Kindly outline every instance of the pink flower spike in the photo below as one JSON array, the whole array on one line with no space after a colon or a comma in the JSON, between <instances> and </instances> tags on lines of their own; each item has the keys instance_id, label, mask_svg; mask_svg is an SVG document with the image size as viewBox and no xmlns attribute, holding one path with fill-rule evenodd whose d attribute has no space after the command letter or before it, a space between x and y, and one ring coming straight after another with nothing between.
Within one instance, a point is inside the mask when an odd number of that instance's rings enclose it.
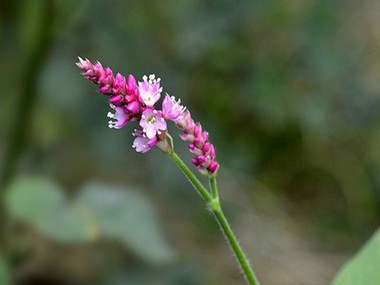
<instances>
[{"instance_id":1,"label":"pink flower spike","mask_svg":"<svg viewBox=\"0 0 380 285\"><path fill-rule=\"evenodd\" d=\"M174 122L182 118L183 114L185 110L185 107L181 106L180 103L180 99L176 101L174 96L169 96L167 93L162 104L162 109L163 117L170 120L174 121Z\"/></svg>"},{"instance_id":2,"label":"pink flower spike","mask_svg":"<svg viewBox=\"0 0 380 285\"><path fill-rule=\"evenodd\" d=\"M112 128L119 129L126 125L127 124L129 120L129 116L128 115L123 107L118 107L111 104L110 103L110 107L115 110L115 113L108 112L107 116L112 119L116 120L117 121L110 120L109 123L109 128Z\"/></svg>"},{"instance_id":3,"label":"pink flower spike","mask_svg":"<svg viewBox=\"0 0 380 285\"><path fill-rule=\"evenodd\" d=\"M150 107L154 105L159 99L162 91L162 87L160 87L160 78L155 79L155 75L151 74L150 76L149 74L149 81L147 76L145 75L143 78L143 82L138 82L139 86L138 87L140 98L145 105Z\"/></svg>"},{"instance_id":4,"label":"pink flower spike","mask_svg":"<svg viewBox=\"0 0 380 285\"><path fill-rule=\"evenodd\" d=\"M157 144L158 140L156 136L151 139L147 138L143 131L139 130L134 130L136 131L132 134L136 137L133 143L133 145L132 147L138 152L145 153L149 151L151 149Z\"/></svg>"},{"instance_id":5,"label":"pink flower spike","mask_svg":"<svg viewBox=\"0 0 380 285\"><path fill-rule=\"evenodd\" d=\"M162 117L162 113L161 112L156 110L146 109L142 114L141 116L140 125L143 129L144 133L146 134L147 138L151 139L157 135L157 134L161 134L161 132L166 130L167 126L165 119Z\"/></svg>"}]
</instances>

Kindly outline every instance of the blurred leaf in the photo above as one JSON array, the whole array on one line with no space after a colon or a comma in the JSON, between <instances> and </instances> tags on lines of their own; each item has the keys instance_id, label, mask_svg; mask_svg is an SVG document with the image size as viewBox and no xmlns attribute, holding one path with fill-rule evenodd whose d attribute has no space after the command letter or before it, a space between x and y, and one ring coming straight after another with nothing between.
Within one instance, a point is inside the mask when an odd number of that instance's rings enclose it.
<instances>
[{"instance_id":1,"label":"blurred leaf","mask_svg":"<svg viewBox=\"0 0 380 285\"><path fill-rule=\"evenodd\" d=\"M63 194L59 186L47 179L40 178L25 177L16 180L9 188L6 195L6 204L9 211L17 218L30 222L40 220L46 215L51 215L58 209L63 207L65 199L64 200Z\"/></svg>"},{"instance_id":2,"label":"blurred leaf","mask_svg":"<svg viewBox=\"0 0 380 285\"><path fill-rule=\"evenodd\" d=\"M104 237L116 239L120 241L138 255L151 262L157 262L170 259L172 254L163 237L153 210L146 197L140 192L132 190L125 191L124 189L93 183L88 185L82 190L75 203L67 203L62 191L58 186L48 179L28 177L16 180L7 191L7 207L11 214L17 218L29 223L51 239L60 242L84 242L93 240L96 236L98 224Z\"/></svg>"},{"instance_id":3,"label":"blurred leaf","mask_svg":"<svg viewBox=\"0 0 380 285\"><path fill-rule=\"evenodd\" d=\"M94 212L95 216L99 219L101 233L106 237L114 238L119 240L136 254L147 261L154 262L166 261L172 258L173 254L164 239L154 212L147 198L141 192L130 189L126 190L118 187L105 185L96 183L90 183L83 188L77 202L81 202Z\"/></svg>"},{"instance_id":4,"label":"blurred leaf","mask_svg":"<svg viewBox=\"0 0 380 285\"><path fill-rule=\"evenodd\" d=\"M380 260L380 228L355 256L345 264L336 277L332 285L347 285L370 284L380 284L380 272L379 268Z\"/></svg>"},{"instance_id":5,"label":"blurred leaf","mask_svg":"<svg viewBox=\"0 0 380 285\"><path fill-rule=\"evenodd\" d=\"M0 258L0 284L5 285L7 285L11 284L10 279L10 274L9 267L5 260L1 257Z\"/></svg>"},{"instance_id":6,"label":"blurred leaf","mask_svg":"<svg viewBox=\"0 0 380 285\"><path fill-rule=\"evenodd\" d=\"M87 242L95 239L97 231L97 225L91 215L82 208L76 205L72 206L68 206L59 208L51 215L47 215L42 219L37 221L36 225L39 230L55 241L64 242Z\"/></svg>"},{"instance_id":7,"label":"blurred leaf","mask_svg":"<svg viewBox=\"0 0 380 285\"><path fill-rule=\"evenodd\" d=\"M56 241L63 242L83 242L92 240L95 235L96 226L89 213L86 213L84 209L66 203L62 190L50 180L42 178L33 178L29 177L16 180L9 188L7 194L6 201L8 209L12 215L30 224L39 230L49 238Z\"/></svg>"}]
</instances>

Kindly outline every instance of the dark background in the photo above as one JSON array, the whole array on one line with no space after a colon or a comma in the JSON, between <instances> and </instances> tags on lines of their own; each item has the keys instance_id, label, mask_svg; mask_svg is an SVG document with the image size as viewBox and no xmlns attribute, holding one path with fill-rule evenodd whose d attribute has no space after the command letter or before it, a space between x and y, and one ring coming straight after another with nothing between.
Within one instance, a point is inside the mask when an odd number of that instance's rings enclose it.
<instances>
[{"instance_id":1,"label":"dark background","mask_svg":"<svg viewBox=\"0 0 380 285\"><path fill-rule=\"evenodd\" d=\"M209 133L221 165L218 177L223 206L262 284L328 284L342 264L364 243L379 224L380 194L380 2L375 0L329 1L274 0L206 1L188 0L126 1L44 0L1 1L0 8L0 186L3 194L9 184L25 175L47 177L64 188L69 200L89 181L141 189L154 208L164 236L177 255L173 261L153 265L118 243L95 241L83 244L64 244L50 240L27 225L23 225L22 247L17 242L18 232L9 232L12 242L3 243L15 279L22 284L244 284L238 267L206 206L172 162L156 148L143 156L131 149L133 124L121 130L110 130L107 126L108 105L105 98L97 93L94 85L83 78L75 64L78 56L98 61L125 75L132 73L139 79L145 74L154 73L161 77L164 91L180 99ZM178 139L173 128L177 151L188 161L187 145Z\"/></svg>"}]
</instances>

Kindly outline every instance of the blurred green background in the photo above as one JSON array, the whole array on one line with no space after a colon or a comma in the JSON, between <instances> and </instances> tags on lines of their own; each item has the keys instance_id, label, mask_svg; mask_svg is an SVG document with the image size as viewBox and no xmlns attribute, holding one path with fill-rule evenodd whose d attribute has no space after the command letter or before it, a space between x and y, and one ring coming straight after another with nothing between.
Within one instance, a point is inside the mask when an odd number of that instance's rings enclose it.
<instances>
[{"instance_id":1,"label":"blurred green background","mask_svg":"<svg viewBox=\"0 0 380 285\"><path fill-rule=\"evenodd\" d=\"M102 285L135 284L211 285L244 284L240 271L214 220L199 197L171 161L156 149L142 156L132 149L132 124L119 131L108 129L106 114L110 110L105 98L96 93L96 87L82 77L75 63L78 56L98 61L125 75L132 73L139 79L145 74L154 73L161 77L164 91L179 98L210 133L221 166L218 180L225 212L248 255L262 284L328 284L342 264L364 243L379 224L380 208L380 2L373 0L329 1L295 0L185 1L13 0L0 0L0 122L1 254L15 284L97 284ZM190 158L186 144L175 138L176 149L186 159Z\"/></svg>"}]
</instances>

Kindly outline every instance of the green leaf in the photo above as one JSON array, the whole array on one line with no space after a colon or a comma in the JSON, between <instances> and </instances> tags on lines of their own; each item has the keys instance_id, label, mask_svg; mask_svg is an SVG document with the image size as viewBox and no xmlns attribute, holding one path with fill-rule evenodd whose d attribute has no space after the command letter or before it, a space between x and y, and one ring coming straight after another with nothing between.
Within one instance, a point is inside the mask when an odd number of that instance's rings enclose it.
<instances>
[{"instance_id":1,"label":"green leaf","mask_svg":"<svg viewBox=\"0 0 380 285\"><path fill-rule=\"evenodd\" d=\"M140 191L134 190L94 183L90 183L82 189L80 196L78 197L78 201L93 211L100 223L100 230L102 235L107 238L113 238L118 240L140 257L151 262L161 262L170 260L173 256L173 253L164 240L159 224L153 209L146 196Z\"/></svg>"},{"instance_id":2,"label":"green leaf","mask_svg":"<svg viewBox=\"0 0 380 285\"><path fill-rule=\"evenodd\" d=\"M77 205L71 205L66 207L58 208L53 214L44 216L44 218L36 221L36 227L48 237L56 241L64 243L70 243L87 242L95 239L97 232L97 225L92 215L85 209Z\"/></svg>"},{"instance_id":3,"label":"green leaf","mask_svg":"<svg viewBox=\"0 0 380 285\"><path fill-rule=\"evenodd\" d=\"M10 285L11 284L11 280L9 267L5 260L0 256L0 284L6 285Z\"/></svg>"},{"instance_id":4,"label":"green leaf","mask_svg":"<svg viewBox=\"0 0 380 285\"><path fill-rule=\"evenodd\" d=\"M335 285L350 285L373 284L380 284L380 271L379 267L380 263L380 230L379 228L371 238L360 250L353 258L346 263L337 275L335 279L332 284Z\"/></svg>"},{"instance_id":5,"label":"green leaf","mask_svg":"<svg viewBox=\"0 0 380 285\"><path fill-rule=\"evenodd\" d=\"M47 179L31 177L25 177L16 180L8 189L6 196L6 204L9 211L17 218L30 222L36 221L41 219L46 215L51 215L59 208L63 207L65 200L62 192L59 186Z\"/></svg>"},{"instance_id":6,"label":"green leaf","mask_svg":"<svg viewBox=\"0 0 380 285\"><path fill-rule=\"evenodd\" d=\"M9 187L6 197L6 202L8 210L13 216L28 223L37 229L43 234L54 241L72 243L84 242L93 240L95 237L97 225L89 212L76 205L72 205L66 202L62 189L57 185L51 181L45 178L26 177L17 180Z\"/></svg>"}]
</instances>

